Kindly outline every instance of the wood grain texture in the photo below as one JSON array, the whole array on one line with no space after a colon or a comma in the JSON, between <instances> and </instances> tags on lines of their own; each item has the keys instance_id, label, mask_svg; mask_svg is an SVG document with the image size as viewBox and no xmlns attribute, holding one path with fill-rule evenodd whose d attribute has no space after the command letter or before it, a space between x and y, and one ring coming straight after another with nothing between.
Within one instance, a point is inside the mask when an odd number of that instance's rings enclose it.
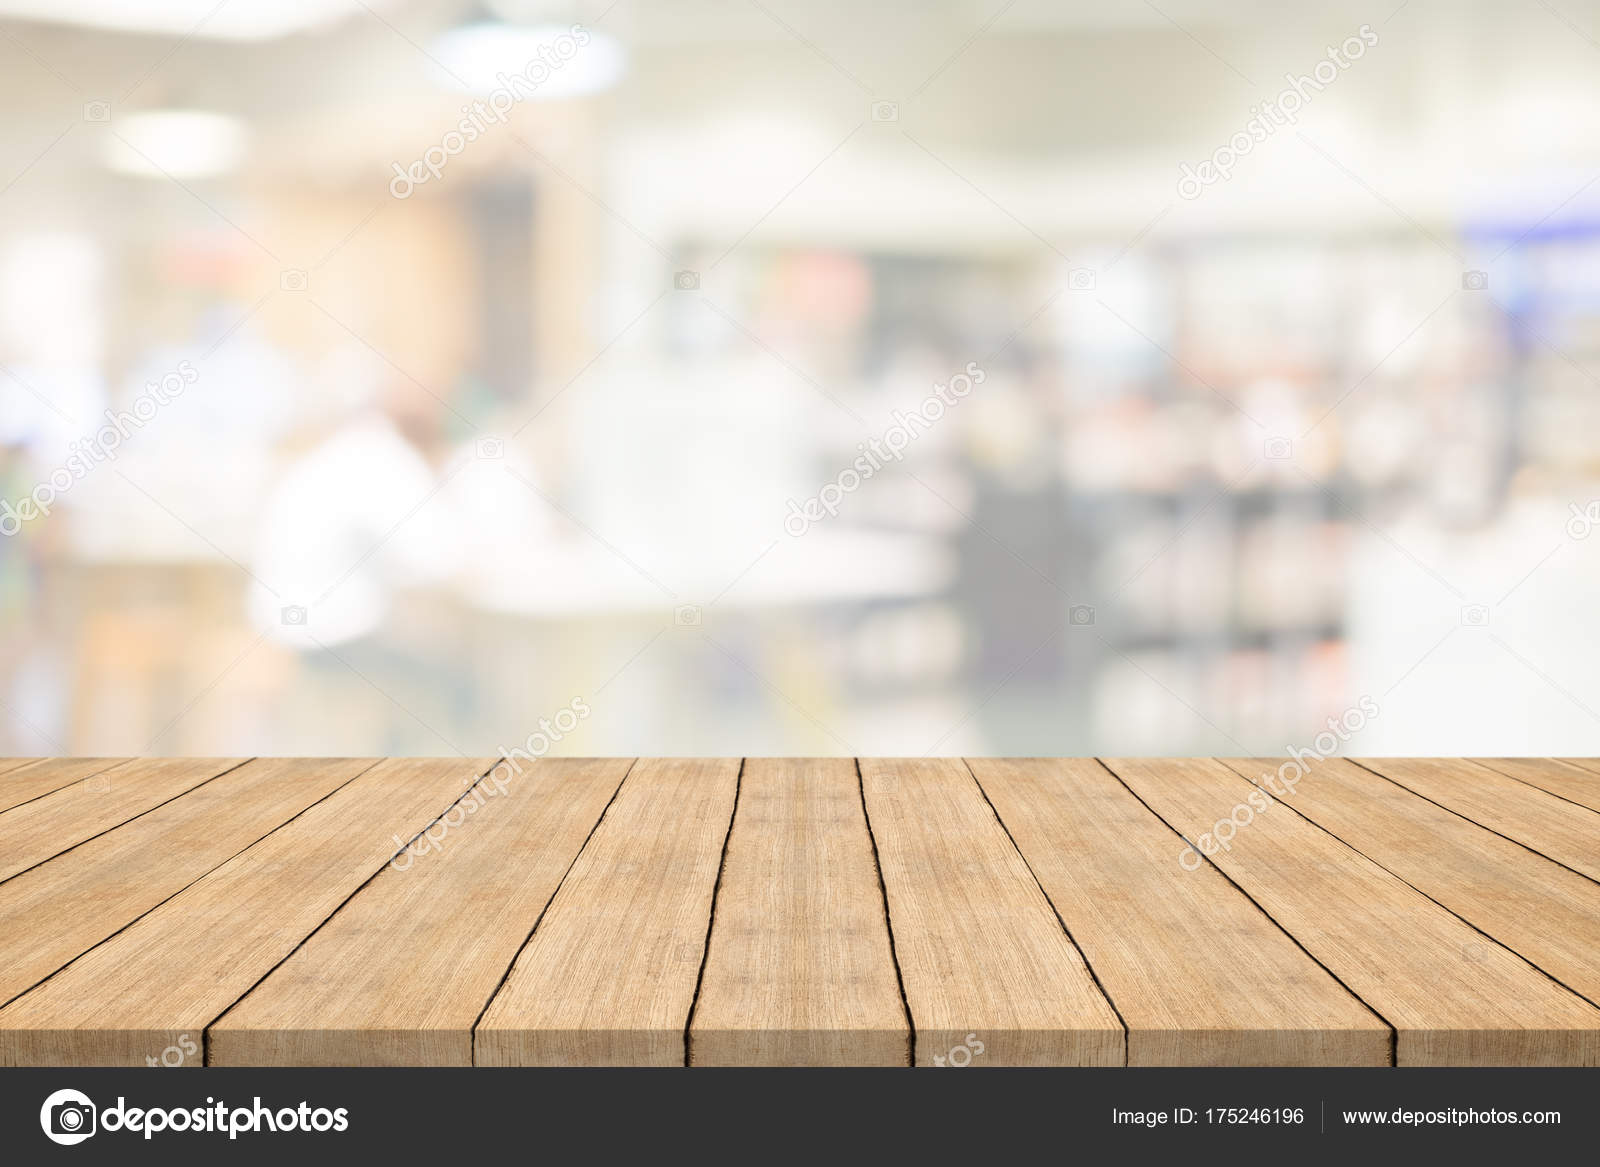
<instances>
[{"instance_id":1,"label":"wood grain texture","mask_svg":"<svg viewBox=\"0 0 1600 1167\"><path fill-rule=\"evenodd\" d=\"M1125 1031L970 772L959 760L860 760L869 824L876 842L902 980L915 1031L915 1065L938 1065L959 1047L973 1048L969 1035L982 1043L981 1065L1116 1065L1125 1062Z\"/></svg>"},{"instance_id":2,"label":"wood grain texture","mask_svg":"<svg viewBox=\"0 0 1600 1167\"><path fill-rule=\"evenodd\" d=\"M1146 804L1189 839L1319 961L1395 1028L1397 1065L1600 1065L1600 1011L1371 861L1216 761L1196 759L1107 759L1107 763Z\"/></svg>"},{"instance_id":3,"label":"wood grain texture","mask_svg":"<svg viewBox=\"0 0 1600 1167\"><path fill-rule=\"evenodd\" d=\"M1600 1065L1600 881L1575 868L1593 854L1600 815L1582 804L1600 771L1594 759L1393 760L1295 765L1276 760L862 760L661 760L537 761L493 798L468 791L494 760L14 760L0 760L0 790L27 795L0 815L0 941L0 1065L141 1065L199 1044L220 1064L905 1064L1381 1064L1388 1026L1399 1065ZM389 863L425 827L424 843Z\"/></svg>"},{"instance_id":4,"label":"wood grain texture","mask_svg":"<svg viewBox=\"0 0 1600 1167\"><path fill-rule=\"evenodd\" d=\"M703 959L722 854L735 805L740 765L739 760L656 759L637 761L475 1030L475 1062L482 1065L684 1065L686 1030Z\"/></svg>"},{"instance_id":5,"label":"wood grain texture","mask_svg":"<svg viewBox=\"0 0 1600 1167\"><path fill-rule=\"evenodd\" d=\"M100 758L52 758L48 759L6 759L0 766L0 811L6 810L123 764L129 759Z\"/></svg>"},{"instance_id":6,"label":"wood grain texture","mask_svg":"<svg viewBox=\"0 0 1600 1167\"><path fill-rule=\"evenodd\" d=\"M1592 759L1526 758L1483 758L1471 760L1477 764L1507 775L1590 809L1600 811L1600 772L1593 768L1597 763Z\"/></svg>"},{"instance_id":7,"label":"wood grain texture","mask_svg":"<svg viewBox=\"0 0 1600 1167\"><path fill-rule=\"evenodd\" d=\"M1344 759L1331 758L1312 766L1307 776L1290 787L1281 785L1278 798L1361 853L1471 923L1592 1003L1600 1003L1600 885ZM1247 779L1274 772L1282 759L1226 759L1226 763Z\"/></svg>"},{"instance_id":8,"label":"wood grain texture","mask_svg":"<svg viewBox=\"0 0 1600 1167\"><path fill-rule=\"evenodd\" d=\"M1356 759L1361 764L1431 800L1591 878L1600 881L1600 813L1465 759Z\"/></svg>"},{"instance_id":9,"label":"wood grain texture","mask_svg":"<svg viewBox=\"0 0 1600 1167\"><path fill-rule=\"evenodd\" d=\"M503 762L409 851L396 857L289 958L207 1031L208 1060L211 1065L472 1065L472 1029L628 770L629 760L535 760L519 775Z\"/></svg>"},{"instance_id":10,"label":"wood grain texture","mask_svg":"<svg viewBox=\"0 0 1600 1167\"><path fill-rule=\"evenodd\" d=\"M95 769L79 780L0 813L0 881L10 877L153 808L240 765L244 759L145 759L112 767Z\"/></svg>"},{"instance_id":11,"label":"wood grain texture","mask_svg":"<svg viewBox=\"0 0 1600 1167\"><path fill-rule=\"evenodd\" d=\"M356 760L279 759L251 761L0 885L0 1005L5 1004L110 935L272 831L374 763Z\"/></svg>"},{"instance_id":12,"label":"wood grain texture","mask_svg":"<svg viewBox=\"0 0 1600 1167\"><path fill-rule=\"evenodd\" d=\"M398 842L412 838L445 811L494 760L393 760L380 763L0 1010L0 1065L140 1065L187 1038L190 1042L283 959L398 851Z\"/></svg>"},{"instance_id":13,"label":"wood grain texture","mask_svg":"<svg viewBox=\"0 0 1600 1167\"><path fill-rule=\"evenodd\" d=\"M852 760L748 759L744 765L701 985L689 1034L691 1065L909 1065L910 1035L895 968L877 868L863 810L856 766Z\"/></svg>"},{"instance_id":14,"label":"wood grain texture","mask_svg":"<svg viewBox=\"0 0 1600 1167\"><path fill-rule=\"evenodd\" d=\"M969 760L969 765L1128 1028L1128 1065L1387 1065L1390 1058L1391 1029L1305 953L1289 936L1210 864L1180 864L1185 843L1094 759Z\"/></svg>"}]
</instances>

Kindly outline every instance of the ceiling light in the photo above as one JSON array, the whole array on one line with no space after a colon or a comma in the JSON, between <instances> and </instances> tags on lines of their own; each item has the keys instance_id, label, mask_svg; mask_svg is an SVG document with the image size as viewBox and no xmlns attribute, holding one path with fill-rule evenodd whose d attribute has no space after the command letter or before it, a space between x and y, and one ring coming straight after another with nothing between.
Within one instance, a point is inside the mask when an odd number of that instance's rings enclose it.
<instances>
[{"instance_id":1,"label":"ceiling light","mask_svg":"<svg viewBox=\"0 0 1600 1167\"><path fill-rule=\"evenodd\" d=\"M578 25L518 26L489 21L457 27L440 36L430 48L436 80L448 87L484 96L505 89L516 99L547 100L591 95L614 87L626 70L626 52L618 41L603 33Z\"/></svg>"},{"instance_id":2,"label":"ceiling light","mask_svg":"<svg viewBox=\"0 0 1600 1167\"><path fill-rule=\"evenodd\" d=\"M271 3L218 3L214 0L117 0L116 4L99 0L0 0L0 19L33 20L128 32L160 34L218 40L265 40L317 29L347 18L356 9L352 6L330 5L324 0L275 0ZM368 0L371 7L386 7L388 0Z\"/></svg>"},{"instance_id":3,"label":"ceiling light","mask_svg":"<svg viewBox=\"0 0 1600 1167\"><path fill-rule=\"evenodd\" d=\"M118 173L155 177L200 178L216 176L234 170L243 156L248 134L243 124L230 116L209 112L185 110L147 111L115 120L105 140L105 164Z\"/></svg>"}]
</instances>

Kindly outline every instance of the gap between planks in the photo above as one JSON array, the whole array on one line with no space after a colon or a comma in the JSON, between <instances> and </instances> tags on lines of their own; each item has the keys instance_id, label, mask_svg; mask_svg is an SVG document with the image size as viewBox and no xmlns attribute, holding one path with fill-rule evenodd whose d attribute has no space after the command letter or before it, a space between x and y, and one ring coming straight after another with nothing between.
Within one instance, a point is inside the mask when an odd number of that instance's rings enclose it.
<instances>
[{"instance_id":1,"label":"gap between planks","mask_svg":"<svg viewBox=\"0 0 1600 1167\"><path fill-rule=\"evenodd\" d=\"M879 826L888 825L903 830L903 822L897 824L890 804L894 801L886 793L875 788L869 798L869 773L893 781L895 774L915 770L916 762L885 763L876 760L834 760L834 764L849 767L849 776L853 778L854 811L859 813L859 824L864 832L864 848L858 846L858 852L866 857L861 870L878 886L871 900L879 932L887 950L887 962L874 957L880 972L886 970L883 981L891 987L895 1017L892 1028L886 1025L877 1031L868 1027L873 1040L888 1036L891 1050L895 1041L902 1041L914 1051L918 1047L917 1010L913 1008L912 997L916 992L930 992L929 964L919 968L914 960L908 973L901 951L903 938L896 932L894 894L904 892L900 876L895 877L893 886L885 870L883 841L879 838ZM1036 863L1045 862L1050 856L1036 848L1032 859L1028 855L1029 845L1014 833L1017 823L1009 823L976 770L971 765L965 766L965 782L970 783L995 827L997 826L1007 845L1001 848L996 837L983 844L985 861L998 870L1014 861L1004 858L1008 852L1022 868L1005 886L1010 889L1006 894L1024 896L1024 890L1029 883L1054 919L1054 924L1065 939L1086 973L1093 991L1111 1014L1111 1021L1120 1031L1121 1059L1129 1062L1137 1061L1132 1051L1143 1037L1139 1026L1130 1026L1113 999L1121 994L1121 989L1107 988L1108 970L1095 968L1096 955L1069 926L1068 913L1063 911L1060 894L1051 895L1052 879L1041 874L1050 864L1036 868ZM762 765L770 764L761 760L741 760L733 778L733 792L720 840L708 835L704 841L717 843L717 859L714 868L708 861L704 869L711 872L709 890L705 890L704 926L699 943L698 965L692 987L687 994L687 1007L678 1039L682 1057L675 1064L710 1064L716 1059L711 1054L716 1038L712 1036L714 1032L725 1037L729 1030L699 1032L697 1022L704 1022L709 1013L701 1014L707 1008L706 983L708 971L715 970L714 959L723 940L734 940L732 920L736 917L727 916L725 935L719 936L719 914L732 908L722 900L728 888L730 855L737 855L741 814L745 801L746 768L754 761ZM1594 813L1567 797L1536 791L1546 799L1548 804L1538 800L1532 813L1519 804L1508 811L1497 811L1498 824L1525 836L1519 840L1465 815L1463 812L1412 789L1410 785L1381 774L1376 780L1392 782L1418 802L1440 806L1443 811L1459 818L1465 833L1458 831L1454 837L1459 848L1482 845L1482 840L1471 832L1481 832L1483 838L1504 842L1505 846L1521 847L1529 855L1557 867L1553 860L1546 860L1543 852L1525 839L1530 834L1550 831L1557 846L1554 849L1569 857L1575 856L1581 865L1587 858L1580 827L1574 836L1574 824L1586 821L1584 815ZM486 1028L483 1021L489 1018L511 981L524 954L531 946L537 945L546 917L595 844L615 803L626 788L632 771L626 771L611 792L608 800L588 827L570 861L555 882L554 890L543 901L538 915L527 929L520 944L499 969L499 977L485 999L481 1009L466 1025L466 1043L470 1059L471 1049ZM385 860L322 918L314 922L303 936L300 935L285 954L262 973L204 1026L209 1049L212 1028L238 1009L244 1009L263 987L271 987L274 978L312 946L316 938L332 925L351 905L360 903L373 884L388 868ZM121 828L144 818L147 822L154 822L152 816L180 801L185 796L222 776L214 774L197 785L133 814L131 817L72 843L56 854L34 864L34 868L17 873L19 877L73 852L116 838ZM1235 881L1234 876L1219 869L1237 898L1252 905L1254 909L1291 940L1301 951L1311 953L1311 949L1301 943L1298 933L1303 931L1280 920L1257 900L1245 886ZM1396 884L1405 887L1476 931L1496 949L1508 942L1478 928L1447 905L1399 875L1391 867L1375 861L1374 865ZM1122 788L1139 802L1150 821L1144 828L1165 832L1181 842L1179 827L1168 821L1128 783L1128 780L1107 764L1103 769ZM860 1030L830 1034L828 1031L793 1030L789 1038L809 1032L812 1038L819 1038L824 1046L831 1042L848 1052L847 1057L863 1057L853 1044L861 1036ZM290 824L277 824L256 842L232 858L203 873L172 896L172 900L188 893L219 870L266 841ZM1001 1028L1001 1042L990 1059L991 1064L1002 1064L1010 1060L1029 1060L1017 1051L1025 1050L1029 1039L1023 1035L1009 1051L1005 1044L1019 1036ZM982 839L985 833L981 816L975 816L970 803L948 820L956 831ZM909 853L911 863L927 857L917 854L917 847L926 847L928 841L895 837L891 831L891 858L903 865ZM169 903L166 899L124 925L81 955L87 957L102 945L143 923L149 916L157 914ZM1581 786L1599 775L1573 763L1563 763L1571 770L1558 770L1554 777ZM1482 777L1480 783L1490 781L1487 775L1492 775L1494 780L1514 782L1525 789L1535 789L1537 784L1496 772L1487 763L1474 767ZM942 791L941 782L954 783L957 789L961 784L946 772L943 778L933 772L932 785L926 787L942 796L954 796L959 804L963 797L956 791ZM1317 827L1336 844L1371 862L1371 858L1337 833L1325 827ZM1428 1059L1427 1035L1411 1035L1411 1052L1422 1060ZM815 1050L798 1054L792 1049L781 1058L793 1059L790 1065L813 1059L826 1061ZM1192 1036L1203 1043L1209 1036L1225 1045L1239 1035L1224 1033L1221 1037L1196 1029ZM1488 1047L1457 1049L1451 1057L1485 1057L1485 1048L1493 1048L1493 1043ZM1157 1057L1161 1064L1173 1064L1187 1053L1176 1047ZM38 763L25 763L9 768L0 763L0 781ZM1546 971L1535 961L1525 962L1559 988L1566 982ZM960 1037L954 1032L959 1026L939 1032L937 1027L929 1027L929 1034L941 1041ZM417 831L420 833L439 821L462 797L459 796ZM901 912L906 922L926 909L926 905L908 904ZM1557 869L1569 873L1579 889L1583 883L1593 883L1588 877L1564 866ZM1351 991L1352 998L1376 1015L1377 1009L1365 1000L1364 995ZM1394 760L1379 760L1365 763L1378 776L1378 767L1392 766ZM1083 1045L1080 1033L1078 1054L1085 1054L1092 1060L1095 1056L1090 1048L1094 1044ZM890 813L884 824L875 823L873 803L878 804L878 814ZM733 1058L739 1057L738 1042L750 1036L733 1035ZM817 765L802 760L769 763L788 766ZM1328 975L1342 985L1332 968L1313 957ZM1304 812L1289 804L1296 816L1313 825L1315 821L1304 817ZM1553 1050L1549 1046L1533 1051L1548 1058ZM49 791L35 797L23 805L30 805L50 795ZM1430 773L1423 776L1435 784L1440 780L1438 773ZM645 1034L645 1046L657 1041L657 1035ZM936 1051L937 1040L924 1051L931 1057ZM1070 1060L1059 1048L1050 1056ZM66 972L78 959L76 956L58 972ZM1249 780L1241 772L1231 776L1248 784ZM1002 763L977 762L979 769ZM1448 764L1459 767L1471 764L1457 761ZM915 926L908 922L902 925L915 933ZM706 1058L697 1056L697 1043ZM0 1028L4 1027L5 1017L0 1013ZM715 979L711 982L714 989L721 983ZM307 811L296 813L291 823ZM1527 941L1516 947L1527 950ZM1168 760L1169 765L1178 765L1178 760ZM1044 942L1038 936L1030 943ZM1352 1038L1357 1036L1358 1026L1352 1031ZM4 827L4 818L0 817L0 829ZM588 1037L579 1035L576 1040L583 1041ZM1496 767L1507 760L1496 760ZM1441 1038L1448 1047L1448 1036ZM58 974L51 973L46 983ZM492 1023L487 1028L493 1031L496 1027ZM939 763L931 763L937 772ZM1026 880L1021 879L1021 873L1026 872ZM1394 1032L1398 1035L1401 1029L1398 1025ZM1412 774L1412 781L1421 784ZM0 881L1 890L7 881ZM1174 1060L1162 1061L1163 1056ZM1556 1033L1552 1040L1562 1037ZM747 1049L743 1056L751 1056ZM1436 788L1430 792L1439 795Z\"/></svg>"}]
</instances>

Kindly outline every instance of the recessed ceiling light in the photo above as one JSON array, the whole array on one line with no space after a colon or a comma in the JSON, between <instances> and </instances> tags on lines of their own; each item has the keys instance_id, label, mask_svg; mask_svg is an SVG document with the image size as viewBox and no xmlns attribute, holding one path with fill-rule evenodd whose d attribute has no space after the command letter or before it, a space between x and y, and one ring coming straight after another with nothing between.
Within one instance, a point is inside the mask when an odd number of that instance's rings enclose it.
<instances>
[{"instance_id":1,"label":"recessed ceiling light","mask_svg":"<svg viewBox=\"0 0 1600 1167\"><path fill-rule=\"evenodd\" d=\"M185 110L164 110L138 113L117 120L110 126L105 142L104 159L109 168L120 173L155 177L204 178L233 171L244 155L248 134L244 125L235 118L212 112Z\"/></svg>"},{"instance_id":2,"label":"recessed ceiling light","mask_svg":"<svg viewBox=\"0 0 1600 1167\"><path fill-rule=\"evenodd\" d=\"M506 88L518 99L544 100L577 97L601 92L614 86L626 71L626 52L618 41L604 33L578 25L521 26L489 21L461 26L444 33L430 48L436 80L448 87L485 96Z\"/></svg>"}]
</instances>

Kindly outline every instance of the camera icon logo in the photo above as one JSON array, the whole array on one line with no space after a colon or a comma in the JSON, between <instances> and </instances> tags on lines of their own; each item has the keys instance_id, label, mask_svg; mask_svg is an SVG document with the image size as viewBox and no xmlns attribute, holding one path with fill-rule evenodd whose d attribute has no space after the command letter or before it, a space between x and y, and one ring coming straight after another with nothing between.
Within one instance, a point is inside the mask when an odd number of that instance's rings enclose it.
<instances>
[{"instance_id":1,"label":"camera icon logo","mask_svg":"<svg viewBox=\"0 0 1600 1167\"><path fill-rule=\"evenodd\" d=\"M872 102L871 109L871 119L875 122L897 122L899 115L899 108L897 103L885 100L880 100Z\"/></svg>"},{"instance_id":2,"label":"camera icon logo","mask_svg":"<svg viewBox=\"0 0 1600 1167\"><path fill-rule=\"evenodd\" d=\"M680 270L674 274L674 289L680 291L693 291L700 289L700 276L698 272L690 270Z\"/></svg>"},{"instance_id":3,"label":"camera icon logo","mask_svg":"<svg viewBox=\"0 0 1600 1167\"><path fill-rule=\"evenodd\" d=\"M677 606L674 613L674 621L677 626L684 627L695 627L701 625L701 609L696 605L686 604Z\"/></svg>"},{"instance_id":4,"label":"camera icon logo","mask_svg":"<svg viewBox=\"0 0 1600 1167\"><path fill-rule=\"evenodd\" d=\"M1071 605L1068 616L1070 625L1076 627L1089 627L1095 624L1096 610L1092 605Z\"/></svg>"},{"instance_id":5,"label":"camera icon logo","mask_svg":"<svg viewBox=\"0 0 1600 1167\"><path fill-rule=\"evenodd\" d=\"M1470 604L1462 607L1460 615L1461 625L1469 627L1487 627L1490 621L1490 609L1484 604Z\"/></svg>"},{"instance_id":6,"label":"camera icon logo","mask_svg":"<svg viewBox=\"0 0 1600 1167\"><path fill-rule=\"evenodd\" d=\"M1292 441L1286 437L1275 437L1265 440L1263 448L1263 458L1274 461L1286 461L1292 457Z\"/></svg>"},{"instance_id":7,"label":"camera icon logo","mask_svg":"<svg viewBox=\"0 0 1600 1167\"><path fill-rule=\"evenodd\" d=\"M287 292L303 292L307 290L309 281L307 272L302 269L284 269L280 275L280 289Z\"/></svg>"},{"instance_id":8,"label":"camera icon logo","mask_svg":"<svg viewBox=\"0 0 1600 1167\"><path fill-rule=\"evenodd\" d=\"M281 610L281 623L286 626L298 626L302 627L308 625L308 611L303 605L286 605Z\"/></svg>"},{"instance_id":9,"label":"camera icon logo","mask_svg":"<svg viewBox=\"0 0 1600 1167\"><path fill-rule=\"evenodd\" d=\"M111 106L109 102L98 100L85 102L83 109L83 120L92 123L105 123L110 121L111 115Z\"/></svg>"},{"instance_id":10,"label":"camera icon logo","mask_svg":"<svg viewBox=\"0 0 1600 1167\"><path fill-rule=\"evenodd\" d=\"M1462 280L1462 289L1470 291L1480 291L1487 290L1489 283L1489 275L1486 271L1478 270L1470 270L1463 273Z\"/></svg>"},{"instance_id":11,"label":"camera icon logo","mask_svg":"<svg viewBox=\"0 0 1600 1167\"><path fill-rule=\"evenodd\" d=\"M110 778L104 774L98 774L85 778L82 782L82 788L88 793L109 793L111 788Z\"/></svg>"},{"instance_id":12,"label":"camera icon logo","mask_svg":"<svg viewBox=\"0 0 1600 1167\"><path fill-rule=\"evenodd\" d=\"M504 457L504 440L496 437L484 437L478 439L475 446L476 457L481 460L497 460Z\"/></svg>"},{"instance_id":13,"label":"camera icon logo","mask_svg":"<svg viewBox=\"0 0 1600 1167\"><path fill-rule=\"evenodd\" d=\"M49 1094L41 1108L40 1121L44 1134L55 1143L63 1145L76 1145L95 1134L97 1126L97 1110L94 1103L83 1093L70 1089L62 1089Z\"/></svg>"},{"instance_id":14,"label":"camera icon logo","mask_svg":"<svg viewBox=\"0 0 1600 1167\"><path fill-rule=\"evenodd\" d=\"M1069 290L1076 291L1092 291L1096 288L1097 278L1095 270L1090 268L1074 268L1069 272L1068 281Z\"/></svg>"}]
</instances>

